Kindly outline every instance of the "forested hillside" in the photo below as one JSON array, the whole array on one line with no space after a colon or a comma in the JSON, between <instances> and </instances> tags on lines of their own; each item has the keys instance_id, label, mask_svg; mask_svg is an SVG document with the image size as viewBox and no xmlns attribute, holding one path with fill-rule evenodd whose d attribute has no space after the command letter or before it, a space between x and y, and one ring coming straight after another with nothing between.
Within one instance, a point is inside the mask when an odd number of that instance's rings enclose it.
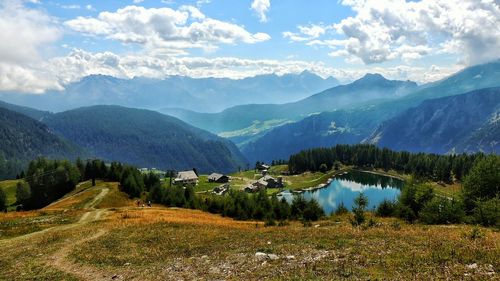
<instances>
[{"instance_id":1,"label":"forested hillside","mask_svg":"<svg viewBox=\"0 0 500 281\"><path fill-rule=\"evenodd\" d=\"M367 140L367 142L397 150L405 150L415 152L426 152L443 154L449 152L475 152L479 151L490 152L499 151L500 147L499 139L500 109L500 87L477 90L466 94L430 100L424 102L418 106L405 111L381 125Z\"/></svg>"},{"instance_id":2,"label":"forested hillside","mask_svg":"<svg viewBox=\"0 0 500 281\"><path fill-rule=\"evenodd\" d=\"M79 156L85 156L85 151L79 147L63 139L56 135L45 125L24 115L8 110L4 108L0 108L0 178L12 178L25 169L28 162L39 156L45 156L51 158L57 158L74 159Z\"/></svg>"},{"instance_id":3,"label":"forested hillside","mask_svg":"<svg viewBox=\"0 0 500 281\"><path fill-rule=\"evenodd\" d=\"M56 132L61 135L87 149L94 156L109 161L118 161L135 165L141 167L152 167L177 170L197 168L200 172L230 172L246 165L245 159L234 145L229 141L188 125L178 119L152 111L113 106L94 106L77 109L55 114L45 119L46 124Z\"/></svg>"}]
</instances>

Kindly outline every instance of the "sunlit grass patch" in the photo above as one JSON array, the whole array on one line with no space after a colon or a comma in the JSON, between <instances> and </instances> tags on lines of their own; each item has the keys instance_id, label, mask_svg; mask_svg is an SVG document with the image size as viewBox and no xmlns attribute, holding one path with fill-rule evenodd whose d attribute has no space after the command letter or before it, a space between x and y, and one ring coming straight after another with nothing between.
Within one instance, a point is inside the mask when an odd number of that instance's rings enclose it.
<instances>
[{"instance_id":1,"label":"sunlit grass patch","mask_svg":"<svg viewBox=\"0 0 500 281\"><path fill-rule=\"evenodd\" d=\"M42 211L14 212L4 213L0 213L0 240L3 239L23 235L60 225L69 224L77 221L82 212L83 211L72 210L74 211L60 211L56 212Z\"/></svg>"}]
</instances>

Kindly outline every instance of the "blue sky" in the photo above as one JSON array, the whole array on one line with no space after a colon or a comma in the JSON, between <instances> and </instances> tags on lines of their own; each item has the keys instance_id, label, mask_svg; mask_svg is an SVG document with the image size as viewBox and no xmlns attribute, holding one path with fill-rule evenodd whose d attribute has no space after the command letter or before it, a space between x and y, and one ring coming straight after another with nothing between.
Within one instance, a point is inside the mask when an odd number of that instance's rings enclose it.
<instances>
[{"instance_id":1,"label":"blue sky","mask_svg":"<svg viewBox=\"0 0 500 281\"><path fill-rule=\"evenodd\" d=\"M425 0L419 1L389 0L308 0L212 0L190 1L170 0L102 1L4 0L0 3L0 40L7 43L0 45L0 90L9 90L42 93L48 89L59 89L90 74L104 74L124 78L140 76L162 78L172 74L199 77L208 76L238 78L267 73L295 73L308 70L323 76L334 76L345 82L358 78L368 72L378 72L391 79L409 79L422 83L437 80L467 66L498 59L500 46L500 8L494 0Z\"/></svg>"}]
</instances>

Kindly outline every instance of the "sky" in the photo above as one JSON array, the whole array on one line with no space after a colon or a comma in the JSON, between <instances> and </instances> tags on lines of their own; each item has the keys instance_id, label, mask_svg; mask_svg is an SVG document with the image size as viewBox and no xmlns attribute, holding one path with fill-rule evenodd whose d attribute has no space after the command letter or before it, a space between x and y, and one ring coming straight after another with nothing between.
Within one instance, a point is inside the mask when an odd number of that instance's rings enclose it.
<instances>
[{"instance_id":1,"label":"sky","mask_svg":"<svg viewBox=\"0 0 500 281\"><path fill-rule=\"evenodd\" d=\"M162 79L170 75L184 75L194 77L227 77L235 79L262 74L275 73L279 75L307 70L324 77L333 76L345 83L369 73L379 73L390 79L410 80L422 83L438 80L468 66L487 62L500 58L500 8L497 0L429 0L415 1L393 0L260 0L89 0L85 1L27 0L0 0L0 91L6 91L41 94L48 90L62 90L68 84L92 74L110 75L121 78L146 77Z\"/></svg>"}]
</instances>

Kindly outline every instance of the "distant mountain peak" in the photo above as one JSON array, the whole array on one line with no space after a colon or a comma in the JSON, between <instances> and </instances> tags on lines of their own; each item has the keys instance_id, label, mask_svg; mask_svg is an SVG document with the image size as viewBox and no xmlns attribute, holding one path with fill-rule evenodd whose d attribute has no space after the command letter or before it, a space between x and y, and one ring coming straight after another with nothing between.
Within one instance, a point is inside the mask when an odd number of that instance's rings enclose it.
<instances>
[{"instance_id":1,"label":"distant mountain peak","mask_svg":"<svg viewBox=\"0 0 500 281\"><path fill-rule=\"evenodd\" d=\"M361 78L356 81L384 81L389 80L382 75L378 73L367 73Z\"/></svg>"}]
</instances>

